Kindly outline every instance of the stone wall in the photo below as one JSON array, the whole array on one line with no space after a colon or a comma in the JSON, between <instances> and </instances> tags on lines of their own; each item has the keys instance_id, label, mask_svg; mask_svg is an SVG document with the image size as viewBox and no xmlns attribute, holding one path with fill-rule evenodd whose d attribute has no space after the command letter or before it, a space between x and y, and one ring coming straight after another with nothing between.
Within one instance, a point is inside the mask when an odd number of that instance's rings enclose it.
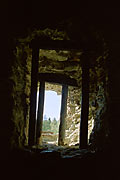
<instances>
[{"instance_id":1,"label":"stone wall","mask_svg":"<svg viewBox=\"0 0 120 180\"><path fill-rule=\"evenodd\" d=\"M76 87L71 87L71 85L68 89L68 93L67 108L66 126L65 143L66 144L70 146L79 143L79 137L80 121L81 105L80 99L81 95L81 89Z\"/></svg>"},{"instance_id":2,"label":"stone wall","mask_svg":"<svg viewBox=\"0 0 120 180\"><path fill-rule=\"evenodd\" d=\"M105 85L102 81L99 85L97 90L96 93L90 93L89 111L88 126L88 141L89 143L93 143L95 147L103 148L103 144L105 144L109 136L109 125L107 117L107 102L106 93L104 85ZM72 91L74 90L69 91L68 101L67 108L66 128L66 132L65 143L70 146L70 145L74 145L79 143L80 125L81 104L81 90L79 89Z\"/></svg>"},{"instance_id":3,"label":"stone wall","mask_svg":"<svg viewBox=\"0 0 120 180\"><path fill-rule=\"evenodd\" d=\"M94 81L94 85L95 87L94 92L91 92L90 95L90 103L91 109L95 109L93 110L94 126L92 132L90 136L90 142L94 148L101 149L108 145L110 140L110 134L109 115L108 109L109 103L109 95L110 97L109 90L109 84L110 80L109 77L108 72L109 56L108 49L106 49L104 53L103 57L99 57L97 60L96 73L96 77L94 73L94 75L95 76L97 81Z\"/></svg>"},{"instance_id":4,"label":"stone wall","mask_svg":"<svg viewBox=\"0 0 120 180\"><path fill-rule=\"evenodd\" d=\"M10 129L11 135L10 144L11 148L16 147L21 147L26 144L27 144L28 130L29 109L29 105L30 87L30 79L31 61L27 58L30 58L30 56L28 57L27 55L28 49L25 48L28 48L21 44L14 46L14 49L12 55L12 61L11 74L9 80L9 84L11 88L10 90L11 102L11 126L10 124L11 131Z\"/></svg>"},{"instance_id":5,"label":"stone wall","mask_svg":"<svg viewBox=\"0 0 120 180\"><path fill-rule=\"evenodd\" d=\"M104 145L109 143L110 129L108 115L109 92L108 86L109 84L108 74L108 70L107 66L109 59L108 53L107 49L104 53L104 56L102 56L98 57L94 63L95 66L91 66L90 69L90 84L89 103L89 107L88 128L88 142L94 146L94 148L98 148L101 149ZM81 87L79 87L78 90L71 89L71 91L69 91L68 102L68 114L66 119L67 123L66 132L66 144L73 145L79 143L80 125L81 102ZM80 83L81 85L81 79L77 79Z\"/></svg>"}]
</instances>

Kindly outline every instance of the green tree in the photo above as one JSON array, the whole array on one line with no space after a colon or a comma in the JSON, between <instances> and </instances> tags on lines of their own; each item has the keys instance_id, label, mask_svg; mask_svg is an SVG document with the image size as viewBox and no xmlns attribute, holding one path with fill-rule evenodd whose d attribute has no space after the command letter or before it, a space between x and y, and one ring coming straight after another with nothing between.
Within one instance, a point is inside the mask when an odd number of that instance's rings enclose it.
<instances>
[{"instance_id":1,"label":"green tree","mask_svg":"<svg viewBox=\"0 0 120 180\"><path fill-rule=\"evenodd\" d=\"M58 134L58 129L59 123L56 119L55 117L51 122L51 131L56 134L57 132Z\"/></svg>"},{"instance_id":2,"label":"green tree","mask_svg":"<svg viewBox=\"0 0 120 180\"><path fill-rule=\"evenodd\" d=\"M49 118L48 120L44 120L43 122L43 126L42 130L45 131L51 131L51 119Z\"/></svg>"},{"instance_id":3,"label":"green tree","mask_svg":"<svg viewBox=\"0 0 120 180\"><path fill-rule=\"evenodd\" d=\"M50 130L51 128L51 120L49 116L48 122Z\"/></svg>"}]
</instances>

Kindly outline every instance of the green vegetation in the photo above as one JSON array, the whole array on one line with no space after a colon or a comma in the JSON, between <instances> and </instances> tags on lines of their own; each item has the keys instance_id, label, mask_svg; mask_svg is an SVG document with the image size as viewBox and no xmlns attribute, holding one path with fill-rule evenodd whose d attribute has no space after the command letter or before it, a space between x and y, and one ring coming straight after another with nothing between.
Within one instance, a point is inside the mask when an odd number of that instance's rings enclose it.
<instances>
[{"instance_id":1,"label":"green vegetation","mask_svg":"<svg viewBox=\"0 0 120 180\"><path fill-rule=\"evenodd\" d=\"M54 133L55 134L57 134L59 129L59 121L55 120L57 119L55 117L52 121L49 117L47 120L46 118L43 122L43 126L42 131L50 131Z\"/></svg>"}]
</instances>

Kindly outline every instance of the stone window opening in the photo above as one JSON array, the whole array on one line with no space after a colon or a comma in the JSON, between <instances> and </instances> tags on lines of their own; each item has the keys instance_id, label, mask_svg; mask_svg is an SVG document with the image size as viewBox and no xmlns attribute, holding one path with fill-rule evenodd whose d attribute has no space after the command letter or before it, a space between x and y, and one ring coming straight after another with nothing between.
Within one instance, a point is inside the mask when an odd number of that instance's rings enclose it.
<instances>
[{"instance_id":1,"label":"stone window opening","mask_svg":"<svg viewBox=\"0 0 120 180\"><path fill-rule=\"evenodd\" d=\"M77 87L72 86L68 86L68 90L67 105L66 109L67 108L65 120L64 134L64 138L63 142L60 143L58 140L59 136L59 131L60 131L59 127L60 123L60 119L59 117L59 122L57 122L57 128L58 129L54 130L58 132L55 134L51 131L53 131L53 126L51 130L52 123L50 122L50 127L47 129L49 129L48 131L44 124L44 115L46 115L43 112L43 122L42 127L41 142L39 138L38 143L38 145L42 145L43 146L49 144L58 146L58 144L61 145L67 146L78 145L79 141L80 123L81 105L81 100L79 100L80 94L80 89ZM62 95L62 85L58 84L53 84L49 82L45 82L45 91L47 90L51 90L54 92L55 92L60 95L61 93ZM46 119L45 123L48 124L49 118L48 116L48 119ZM37 98L37 111L38 109L38 96ZM45 108L45 103L44 101L43 107ZM50 118L50 120L51 122L52 118ZM60 116L60 111L59 114ZM44 112L44 110L42 111ZM37 113L35 114L37 115ZM36 117L37 120L37 116ZM39 85L40 87L40 84Z\"/></svg>"},{"instance_id":2,"label":"stone window opening","mask_svg":"<svg viewBox=\"0 0 120 180\"><path fill-rule=\"evenodd\" d=\"M60 115L61 103L62 85L58 84L56 84L45 82L44 96L43 110L42 127L41 142L39 138L38 143L40 145L44 145L51 144L58 145L58 137L59 131ZM37 105L36 118L37 120L37 115L39 100L38 102L39 96L39 92L38 94L37 101ZM39 86L40 88L40 84L39 82ZM54 101L58 100L57 101L57 102Z\"/></svg>"},{"instance_id":3,"label":"stone window opening","mask_svg":"<svg viewBox=\"0 0 120 180\"><path fill-rule=\"evenodd\" d=\"M68 91L68 85L64 84L61 84L61 87L57 85L56 86L60 87L60 88L62 92L60 92L62 96L61 99L60 117L59 130L58 136L57 138L57 142L56 144L60 146L64 146L65 144L65 137L66 125L67 111L67 107ZM36 131L36 143L37 145L41 145L43 144L43 140L45 136L45 132L43 132L43 122L44 124L43 119L44 106L45 92L45 83L47 82L40 82L39 89L39 93L37 109L37 114L36 112L37 116ZM52 135L53 133L49 131L48 135Z\"/></svg>"},{"instance_id":4,"label":"stone window opening","mask_svg":"<svg viewBox=\"0 0 120 180\"><path fill-rule=\"evenodd\" d=\"M109 84L109 77L107 65L109 64L109 50L106 43L104 39L102 41L101 36L98 39L98 46L96 46L96 43L91 46L93 44L82 43L81 40L76 39L65 39L64 37L61 39L53 39L48 29L47 33L50 38L48 39L40 37L44 36L40 34L41 30L35 31L37 32L32 32L28 35L20 38L16 37L14 50L12 54L14 59L11 63L12 66L11 71L11 96L13 99L12 122L13 128L11 137L12 141L10 141L11 147L17 146L21 147L26 146L30 149L36 142L36 132L35 118L36 110L35 105L37 88L37 84L42 73L43 73L50 78L45 81L56 79L60 84L62 79L66 85L64 80L66 75L76 80L78 85L80 88L81 95L78 98L77 105L82 100L87 103L80 109L82 116L79 117L79 126L82 118L84 123L83 122L79 133L83 132L78 139L79 140L78 145L83 148L92 147L98 147L98 144L101 149L101 144L103 144L103 137L109 137L109 124L107 120L106 121L107 104L109 100L108 94ZM72 131L68 127L67 132L67 137L71 138L75 136L68 132ZM89 125L93 129L91 135L89 132ZM64 142L71 145L74 143L72 142ZM98 49L99 43L102 49ZM80 137L83 137L83 144ZM53 74L58 75L53 78ZM105 138L104 143L108 140ZM61 79L59 75L63 75ZM93 123L88 123L92 120ZM83 85L87 84L87 87ZM87 99L83 98L87 96ZM85 115L87 111L87 117ZM85 123L85 127L82 125ZM88 145L88 139L90 140ZM59 32L58 35L59 38Z\"/></svg>"},{"instance_id":5,"label":"stone window opening","mask_svg":"<svg viewBox=\"0 0 120 180\"><path fill-rule=\"evenodd\" d=\"M57 126L57 132L55 135L52 131L54 130L52 129L51 131L51 126L50 126L47 131L44 124L44 115L45 101L43 104L43 110L42 115L43 113L42 120L42 127L41 140L39 137L38 140L36 142L38 145L43 146L50 144L52 145L52 144L56 146L60 145L63 146L72 146L77 145L78 147L79 141L80 125L81 107L81 100L78 100L80 96L80 89L77 87L72 86L68 86L67 92L68 91L66 110L66 117L64 117L64 126L62 131L63 135L61 142L59 142L60 124L60 117ZM62 85L60 84L54 84L46 82L45 81L45 85L44 94L46 90L52 90L53 92L57 92L58 95L62 94ZM94 124L94 120L92 117L92 122L90 121L88 121L88 142L89 140L91 131L92 131ZM38 106L39 102L38 101L38 96L37 99L37 112L38 110ZM50 121L53 119L48 117L47 121L46 122L50 120ZM36 119L37 121L38 112L36 114ZM40 87L40 82L38 86ZM43 130L43 126L44 128L46 130ZM59 114L60 116L60 111ZM61 99L62 101L62 98ZM61 111L61 108L60 109Z\"/></svg>"},{"instance_id":6,"label":"stone window opening","mask_svg":"<svg viewBox=\"0 0 120 180\"><path fill-rule=\"evenodd\" d=\"M62 41L51 41L50 44L45 42L43 44L38 39L36 43L36 39L34 42L31 42L32 52L32 62L31 79L31 83L30 112L29 131L28 142L29 146L33 145L39 142L37 142L37 138L41 136L40 131L41 127L39 125L39 121L37 121L37 129L35 124L36 118L35 120L36 112L36 103L37 85L38 79L40 82L40 90L42 95L41 96L41 100L40 111L43 111L43 106L42 106L44 99L45 80L46 81L51 82L60 83L64 86L61 87L65 90L62 91L63 95L67 96L68 92L68 85L74 85L78 83L75 79L65 75L66 74L52 73L39 73L38 70L39 53L39 49L56 49L57 46L57 49L78 49L80 50L80 47L76 47L78 46L71 42L63 42L63 44L62 43ZM88 142L88 124L89 104L89 67L88 58L89 58L85 53L84 55L83 53L81 62L82 72L82 96L81 111L80 132L79 142L80 148L87 148ZM60 133L61 130L59 130L59 135L58 145L64 145L63 139L63 136L61 140L61 136L60 134L65 134L64 131ZM63 103L62 108L64 105L63 111L61 117L63 114L63 119L65 119L64 116L66 114L65 111L67 105L64 104L66 104L65 99L67 98L63 97ZM61 128L61 126L65 126L61 124L59 129L64 129L63 127ZM38 113L42 115L44 114L42 113ZM63 45L63 47L65 48L62 48L62 45ZM75 45L75 48L73 48L74 46Z\"/></svg>"}]
</instances>

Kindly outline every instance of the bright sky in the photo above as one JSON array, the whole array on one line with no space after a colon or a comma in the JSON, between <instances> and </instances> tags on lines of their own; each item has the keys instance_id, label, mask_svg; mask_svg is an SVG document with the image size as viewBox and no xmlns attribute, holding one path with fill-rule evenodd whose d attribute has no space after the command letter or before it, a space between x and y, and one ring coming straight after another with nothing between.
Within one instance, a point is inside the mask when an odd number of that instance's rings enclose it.
<instances>
[{"instance_id":1,"label":"bright sky","mask_svg":"<svg viewBox=\"0 0 120 180\"><path fill-rule=\"evenodd\" d=\"M51 120L55 117L57 121L58 119L59 121L60 116L61 102L61 95L56 95L58 94L54 91L45 91L45 97L44 106L44 110L43 117L46 115L48 119L50 116ZM37 93L37 103L38 101L38 94L40 93Z\"/></svg>"},{"instance_id":2,"label":"bright sky","mask_svg":"<svg viewBox=\"0 0 120 180\"><path fill-rule=\"evenodd\" d=\"M57 95L57 93L53 91L45 91L45 98L44 107L44 111L43 118L45 114L48 118L50 117L52 119L55 117L58 121L60 116L61 100L61 95Z\"/></svg>"}]
</instances>

